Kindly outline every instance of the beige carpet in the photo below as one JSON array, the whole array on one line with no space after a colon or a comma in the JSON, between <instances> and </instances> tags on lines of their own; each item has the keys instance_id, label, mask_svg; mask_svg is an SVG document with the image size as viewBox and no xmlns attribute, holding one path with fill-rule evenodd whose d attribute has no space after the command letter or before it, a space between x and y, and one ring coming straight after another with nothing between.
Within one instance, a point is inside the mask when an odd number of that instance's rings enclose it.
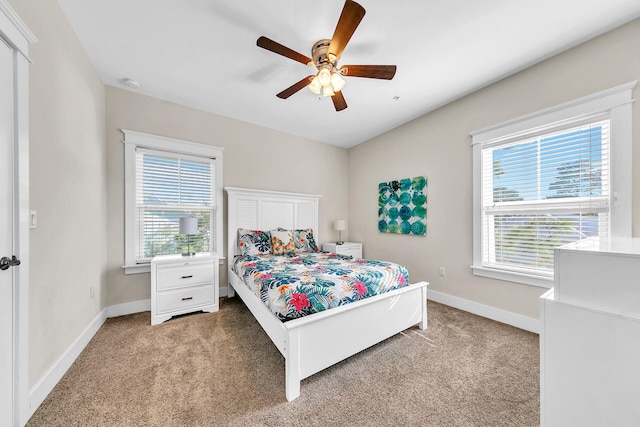
<instances>
[{"instance_id":1,"label":"beige carpet","mask_svg":"<svg viewBox=\"0 0 640 427\"><path fill-rule=\"evenodd\" d=\"M150 326L150 312L108 319L76 361L29 421L28 426L309 426L341 425L368 426L535 426L539 424L539 348L537 335L431 302L428 307L429 328L423 332L414 327L302 381L300 398L288 403L284 395L284 360L241 301L223 298L219 313L202 313L176 318L157 326Z\"/></svg>"}]
</instances>

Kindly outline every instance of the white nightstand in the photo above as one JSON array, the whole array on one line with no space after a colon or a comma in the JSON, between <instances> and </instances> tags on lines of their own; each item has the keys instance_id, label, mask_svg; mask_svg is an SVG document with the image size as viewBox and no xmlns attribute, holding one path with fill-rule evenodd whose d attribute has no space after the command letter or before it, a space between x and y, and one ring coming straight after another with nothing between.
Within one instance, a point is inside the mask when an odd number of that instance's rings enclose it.
<instances>
[{"instance_id":1,"label":"white nightstand","mask_svg":"<svg viewBox=\"0 0 640 427\"><path fill-rule=\"evenodd\" d=\"M323 243L323 251L330 252L342 255L346 255L351 256L355 258L362 258L362 244L353 242L345 242L341 245L337 245L334 241L330 243Z\"/></svg>"},{"instance_id":2,"label":"white nightstand","mask_svg":"<svg viewBox=\"0 0 640 427\"><path fill-rule=\"evenodd\" d=\"M173 255L164 255L153 257L151 264L151 324L155 325L163 322L176 315L197 311L214 312L219 310L219 291L218 258L216 253L208 253L191 256Z\"/></svg>"}]
</instances>

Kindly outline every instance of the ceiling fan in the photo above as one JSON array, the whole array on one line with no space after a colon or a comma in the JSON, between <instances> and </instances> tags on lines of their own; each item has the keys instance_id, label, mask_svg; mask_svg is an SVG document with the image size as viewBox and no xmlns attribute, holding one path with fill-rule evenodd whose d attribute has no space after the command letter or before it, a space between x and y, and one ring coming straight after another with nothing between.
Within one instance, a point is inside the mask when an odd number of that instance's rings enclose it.
<instances>
[{"instance_id":1,"label":"ceiling fan","mask_svg":"<svg viewBox=\"0 0 640 427\"><path fill-rule=\"evenodd\" d=\"M338 66L338 62L346 46L365 14L365 9L359 4L352 0L346 0L340 17L332 38L319 40L312 46L312 59L266 37L262 36L257 40L257 46L281 55L306 65L314 67L318 70L316 74L305 77L299 81L276 95L278 98L286 99L306 86L314 93L326 96L331 96L336 112L346 109L347 105L341 91L345 84L341 76L371 78L391 80L396 72L396 65L350 65Z\"/></svg>"}]
</instances>

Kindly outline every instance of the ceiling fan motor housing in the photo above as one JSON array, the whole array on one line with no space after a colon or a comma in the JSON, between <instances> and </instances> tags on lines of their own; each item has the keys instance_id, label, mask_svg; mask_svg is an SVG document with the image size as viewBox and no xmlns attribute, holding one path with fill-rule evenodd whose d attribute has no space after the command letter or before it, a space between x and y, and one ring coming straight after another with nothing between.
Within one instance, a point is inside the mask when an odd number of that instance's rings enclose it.
<instances>
[{"instance_id":1,"label":"ceiling fan motor housing","mask_svg":"<svg viewBox=\"0 0 640 427\"><path fill-rule=\"evenodd\" d=\"M314 66L319 69L323 66L328 65L336 66L335 65L336 60L332 62L327 56L327 54L331 40L327 39L323 39L318 41L313 45L312 52L312 58L314 62Z\"/></svg>"}]
</instances>

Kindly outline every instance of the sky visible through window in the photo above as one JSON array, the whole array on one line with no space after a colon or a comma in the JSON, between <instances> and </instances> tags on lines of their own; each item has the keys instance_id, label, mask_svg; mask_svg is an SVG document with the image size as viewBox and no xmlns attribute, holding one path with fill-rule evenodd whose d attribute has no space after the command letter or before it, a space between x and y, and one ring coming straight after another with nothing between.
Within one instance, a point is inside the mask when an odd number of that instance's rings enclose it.
<instances>
[{"instance_id":1,"label":"sky visible through window","mask_svg":"<svg viewBox=\"0 0 640 427\"><path fill-rule=\"evenodd\" d=\"M493 150L493 176L494 202L507 201L527 201L567 197L585 197L602 195L601 175L603 162L602 153L602 125L584 129L571 130Z\"/></svg>"}]
</instances>

